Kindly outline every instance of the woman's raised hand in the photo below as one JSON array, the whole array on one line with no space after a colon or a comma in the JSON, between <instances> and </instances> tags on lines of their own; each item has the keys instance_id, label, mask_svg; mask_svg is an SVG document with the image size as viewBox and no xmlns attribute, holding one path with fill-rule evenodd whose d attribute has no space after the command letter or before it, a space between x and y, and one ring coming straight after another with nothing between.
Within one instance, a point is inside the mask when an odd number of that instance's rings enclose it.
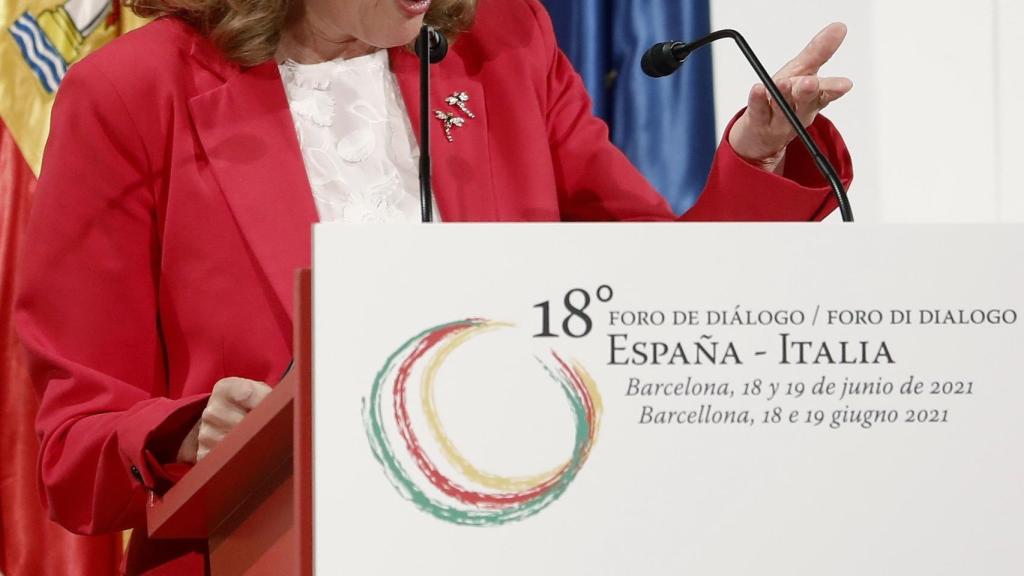
<instances>
[{"instance_id":1,"label":"woman's raised hand","mask_svg":"<svg viewBox=\"0 0 1024 576\"><path fill-rule=\"evenodd\" d=\"M183 463L196 463L207 455L224 437L230 431L272 391L266 383L240 378L231 377L220 380L215 385L207 405L200 418L180 447L177 460Z\"/></svg>"},{"instance_id":2,"label":"woman's raised hand","mask_svg":"<svg viewBox=\"0 0 1024 576\"><path fill-rule=\"evenodd\" d=\"M852 80L844 77L818 77L819 69L833 57L847 36L847 27L841 23L833 23L819 32L803 50L777 73L773 79L804 125L809 126L823 109L849 92L853 86ZM777 172L782 164L786 148L796 135L778 105L772 101L764 85L758 84L751 90L747 109L734 125L729 136L729 143L739 156L769 171Z\"/></svg>"}]
</instances>

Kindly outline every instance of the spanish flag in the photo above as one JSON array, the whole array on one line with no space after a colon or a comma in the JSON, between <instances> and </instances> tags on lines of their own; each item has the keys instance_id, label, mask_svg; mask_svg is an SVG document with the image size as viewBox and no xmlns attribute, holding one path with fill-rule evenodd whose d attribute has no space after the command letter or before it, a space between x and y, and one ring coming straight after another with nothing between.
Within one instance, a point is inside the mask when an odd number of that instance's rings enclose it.
<instances>
[{"instance_id":1,"label":"spanish flag","mask_svg":"<svg viewBox=\"0 0 1024 576\"><path fill-rule=\"evenodd\" d=\"M33 426L39 399L32 387L11 322L19 252L49 128L50 112L54 97L68 68L81 58L121 33L142 23L109 0L0 0L0 576L108 575L118 573L122 547L120 536L88 537L72 535L48 520L39 496L36 477L38 445Z\"/></svg>"}]
</instances>

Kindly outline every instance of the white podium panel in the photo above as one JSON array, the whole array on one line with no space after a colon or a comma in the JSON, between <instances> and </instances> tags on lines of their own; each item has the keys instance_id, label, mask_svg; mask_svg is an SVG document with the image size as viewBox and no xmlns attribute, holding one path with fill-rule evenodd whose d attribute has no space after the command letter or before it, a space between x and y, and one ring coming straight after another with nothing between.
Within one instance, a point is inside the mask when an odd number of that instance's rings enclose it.
<instances>
[{"instance_id":1,"label":"white podium panel","mask_svg":"<svg viewBox=\"0 0 1024 576\"><path fill-rule=\"evenodd\" d=\"M1019 366L1024 340L1024 226L606 225L446 225L398 227L317 226L314 257L315 559L318 574L466 576L699 574L830 575L886 574L1015 576L1024 573L1024 458L1024 393Z\"/></svg>"}]
</instances>

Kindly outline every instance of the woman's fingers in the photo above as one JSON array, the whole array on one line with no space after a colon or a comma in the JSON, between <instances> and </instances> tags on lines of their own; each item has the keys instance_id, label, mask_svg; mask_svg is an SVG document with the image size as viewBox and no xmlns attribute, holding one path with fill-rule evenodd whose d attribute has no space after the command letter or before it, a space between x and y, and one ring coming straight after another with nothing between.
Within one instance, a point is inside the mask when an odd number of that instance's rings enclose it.
<instances>
[{"instance_id":1,"label":"woman's fingers","mask_svg":"<svg viewBox=\"0 0 1024 576\"><path fill-rule=\"evenodd\" d=\"M214 387L213 392L200 420L198 434L198 447L196 453L196 461L201 460L233 429L243 420L246 415L265 399L272 389L264 383L240 378L226 378L219 381Z\"/></svg>"},{"instance_id":2,"label":"woman's fingers","mask_svg":"<svg viewBox=\"0 0 1024 576\"><path fill-rule=\"evenodd\" d=\"M776 74L776 78L783 78L797 76L817 75L822 66L832 58L844 42L848 32L846 25L838 22L829 25L819 32L798 55L789 62Z\"/></svg>"},{"instance_id":3,"label":"woman's fingers","mask_svg":"<svg viewBox=\"0 0 1024 576\"><path fill-rule=\"evenodd\" d=\"M787 134L791 128L778 102L773 99L771 103L772 107L772 113L771 122L769 127L773 132ZM795 110L798 104L796 99L797 79L785 78L775 83L788 104Z\"/></svg>"},{"instance_id":4,"label":"woman's fingers","mask_svg":"<svg viewBox=\"0 0 1024 576\"><path fill-rule=\"evenodd\" d=\"M202 421L208 427L223 430L230 430L237 426L248 412L247 410L232 404L222 404L221 406L208 410L203 414Z\"/></svg>"},{"instance_id":5,"label":"woman's fingers","mask_svg":"<svg viewBox=\"0 0 1024 576\"><path fill-rule=\"evenodd\" d=\"M239 391L239 397L235 399L235 404L249 411L253 410L272 390L269 386L261 382L246 380L242 381L247 385L244 392Z\"/></svg>"},{"instance_id":6,"label":"woman's fingers","mask_svg":"<svg viewBox=\"0 0 1024 576\"><path fill-rule=\"evenodd\" d=\"M853 82L849 78L841 77L835 77L831 78L821 78L821 88L823 99L825 106L841 98L850 92L854 86Z\"/></svg>"},{"instance_id":7,"label":"woman's fingers","mask_svg":"<svg viewBox=\"0 0 1024 576\"><path fill-rule=\"evenodd\" d=\"M222 404L221 409L207 409L202 416L199 429L196 461L200 460L221 441L224 437L234 426L227 423L240 420L246 414L236 407L228 407Z\"/></svg>"},{"instance_id":8,"label":"woman's fingers","mask_svg":"<svg viewBox=\"0 0 1024 576\"><path fill-rule=\"evenodd\" d=\"M236 405L251 411L267 396L272 389L264 383L246 379L233 377L220 380L214 387L211 402L222 401Z\"/></svg>"},{"instance_id":9,"label":"woman's fingers","mask_svg":"<svg viewBox=\"0 0 1024 576\"><path fill-rule=\"evenodd\" d=\"M197 450L196 458L196 462L198 462L205 458L209 452L212 448L212 446L208 446L201 443L200 444Z\"/></svg>"},{"instance_id":10,"label":"woman's fingers","mask_svg":"<svg viewBox=\"0 0 1024 576\"><path fill-rule=\"evenodd\" d=\"M200 425L196 458L196 462L202 460L223 438L226 432L208 425L203 421Z\"/></svg>"},{"instance_id":11,"label":"woman's fingers","mask_svg":"<svg viewBox=\"0 0 1024 576\"><path fill-rule=\"evenodd\" d=\"M198 432L196 461L200 460L222 440L244 417L247 412L232 404L220 403L218 408L211 404L204 412L201 418Z\"/></svg>"},{"instance_id":12,"label":"woman's fingers","mask_svg":"<svg viewBox=\"0 0 1024 576\"><path fill-rule=\"evenodd\" d=\"M767 89L761 84L756 84L751 90L748 99L748 113L752 122L758 125L765 125L770 122L772 113L771 103L769 98Z\"/></svg>"},{"instance_id":13,"label":"woman's fingers","mask_svg":"<svg viewBox=\"0 0 1024 576\"><path fill-rule=\"evenodd\" d=\"M204 449L208 450L210 449L221 441L227 433L227 430L211 426L201 426L198 438L200 452Z\"/></svg>"},{"instance_id":14,"label":"woman's fingers","mask_svg":"<svg viewBox=\"0 0 1024 576\"><path fill-rule=\"evenodd\" d=\"M792 78L782 79L777 82L780 91L805 125L809 125L814 120L818 113L830 104L844 96L852 90L854 84L847 78L819 78L812 75ZM751 119L755 125L770 125L776 129L789 130L789 125L780 107L771 99L764 85L757 85L751 91L748 103Z\"/></svg>"},{"instance_id":15,"label":"woman's fingers","mask_svg":"<svg viewBox=\"0 0 1024 576\"><path fill-rule=\"evenodd\" d=\"M818 105L822 100L821 83L817 77L809 76L811 77L802 77L794 81L793 97L794 107L798 117L805 127L810 125L813 121L820 109Z\"/></svg>"}]
</instances>

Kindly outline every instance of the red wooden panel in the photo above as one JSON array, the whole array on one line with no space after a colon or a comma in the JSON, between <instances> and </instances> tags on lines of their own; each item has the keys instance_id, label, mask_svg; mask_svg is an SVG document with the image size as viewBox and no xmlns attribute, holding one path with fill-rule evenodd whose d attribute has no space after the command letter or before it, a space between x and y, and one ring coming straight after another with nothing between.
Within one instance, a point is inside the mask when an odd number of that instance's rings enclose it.
<instances>
[{"instance_id":1,"label":"red wooden panel","mask_svg":"<svg viewBox=\"0 0 1024 576\"><path fill-rule=\"evenodd\" d=\"M298 561L297 534L294 511L294 479L291 462L268 478L267 486L249 499L252 506L238 510L210 539L210 566L212 575L276 576L293 574Z\"/></svg>"},{"instance_id":2,"label":"red wooden panel","mask_svg":"<svg viewBox=\"0 0 1024 576\"><path fill-rule=\"evenodd\" d=\"M295 488L299 557L298 576L313 576L313 460L312 369L312 274L309 269L298 272L296 279L296 314L297 322L294 347L296 358L296 370L298 377L298 385L295 396Z\"/></svg>"}]
</instances>

